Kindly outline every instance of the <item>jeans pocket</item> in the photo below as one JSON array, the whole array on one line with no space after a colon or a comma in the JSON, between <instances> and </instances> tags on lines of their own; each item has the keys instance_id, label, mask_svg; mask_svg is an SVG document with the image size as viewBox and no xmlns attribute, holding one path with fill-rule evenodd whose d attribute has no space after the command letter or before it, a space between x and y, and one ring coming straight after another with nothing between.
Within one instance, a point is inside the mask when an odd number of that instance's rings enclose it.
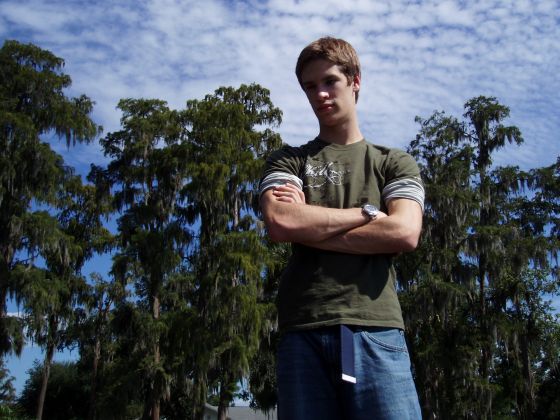
<instances>
[{"instance_id":1,"label":"jeans pocket","mask_svg":"<svg viewBox=\"0 0 560 420\"><path fill-rule=\"evenodd\" d=\"M408 353L403 331L396 328L373 328L361 330L361 333L366 340L372 344L381 347L386 350L398 352Z\"/></svg>"}]
</instances>

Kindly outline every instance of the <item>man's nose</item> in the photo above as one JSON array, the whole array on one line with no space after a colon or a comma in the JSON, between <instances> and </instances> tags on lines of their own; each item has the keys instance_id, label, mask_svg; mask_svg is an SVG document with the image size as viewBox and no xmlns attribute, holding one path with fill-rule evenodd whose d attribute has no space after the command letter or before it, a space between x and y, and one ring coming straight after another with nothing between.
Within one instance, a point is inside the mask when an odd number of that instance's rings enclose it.
<instances>
[{"instance_id":1,"label":"man's nose","mask_svg":"<svg viewBox=\"0 0 560 420\"><path fill-rule=\"evenodd\" d=\"M319 88L317 91L317 95L318 99L319 99L323 100L328 98L329 96L329 95L328 91L324 88Z\"/></svg>"}]
</instances>

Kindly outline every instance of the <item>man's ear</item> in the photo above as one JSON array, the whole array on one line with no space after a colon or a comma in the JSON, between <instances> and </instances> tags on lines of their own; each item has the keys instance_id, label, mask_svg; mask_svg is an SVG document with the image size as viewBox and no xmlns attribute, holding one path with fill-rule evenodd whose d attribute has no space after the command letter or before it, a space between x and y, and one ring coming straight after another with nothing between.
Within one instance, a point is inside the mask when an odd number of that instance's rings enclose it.
<instances>
[{"instance_id":1,"label":"man's ear","mask_svg":"<svg viewBox=\"0 0 560 420\"><path fill-rule=\"evenodd\" d=\"M353 85L353 91L355 92L359 92L361 83L361 76L358 74L353 76L353 81L352 79Z\"/></svg>"}]
</instances>

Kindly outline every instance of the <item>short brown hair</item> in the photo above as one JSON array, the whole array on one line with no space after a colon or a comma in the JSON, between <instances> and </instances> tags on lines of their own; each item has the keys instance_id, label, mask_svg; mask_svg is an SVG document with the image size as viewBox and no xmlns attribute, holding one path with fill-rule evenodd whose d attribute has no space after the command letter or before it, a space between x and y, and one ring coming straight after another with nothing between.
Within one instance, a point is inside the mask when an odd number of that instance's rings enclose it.
<instances>
[{"instance_id":1,"label":"short brown hair","mask_svg":"<svg viewBox=\"0 0 560 420\"><path fill-rule=\"evenodd\" d=\"M313 60L322 59L328 60L334 64L339 66L340 70L345 74L350 85L355 75L361 76L360 64L356 51L347 41L331 37L323 37L311 43L302 50L297 61L295 72L301 86L302 84L301 76L306 65ZM356 92L356 102L358 98L358 92Z\"/></svg>"}]
</instances>

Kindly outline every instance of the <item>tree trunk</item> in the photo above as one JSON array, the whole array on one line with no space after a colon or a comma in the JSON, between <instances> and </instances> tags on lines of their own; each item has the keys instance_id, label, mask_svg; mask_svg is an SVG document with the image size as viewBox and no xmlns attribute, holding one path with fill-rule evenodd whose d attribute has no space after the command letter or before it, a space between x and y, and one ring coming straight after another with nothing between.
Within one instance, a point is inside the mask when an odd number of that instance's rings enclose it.
<instances>
[{"instance_id":1,"label":"tree trunk","mask_svg":"<svg viewBox=\"0 0 560 420\"><path fill-rule=\"evenodd\" d=\"M480 320L479 320L482 342L480 366L480 376L483 381L488 379L488 354L486 342L488 330L487 325L486 314L485 287L486 271L481 267L479 270L479 290ZM479 258L479 263L482 267L485 258L481 255Z\"/></svg>"},{"instance_id":2,"label":"tree trunk","mask_svg":"<svg viewBox=\"0 0 560 420\"><path fill-rule=\"evenodd\" d=\"M218 420L227 420L228 407L230 402L229 393L227 389L227 383L224 379L220 387L220 396L218 408Z\"/></svg>"},{"instance_id":3,"label":"tree trunk","mask_svg":"<svg viewBox=\"0 0 560 420\"><path fill-rule=\"evenodd\" d=\"M7 310L6 306L7 290L7 285L3 284L7 281L7 271L4 275L4 271L3 268L0 272L0 356L4 356L4 354L9 352L11 345L10 334L8 330L7 323Z\"/></svg>"},{"instance_id":4,"label":"tree trunk","mask_svg":"<svg viewBox=\"0 0 560 420\"><path fill-rule=\"evenodd\" d=\"M228 410L227 406L222 406L222 405L220 400L220 405L218 409L218 420L227 420L227 416Z\"/></svg>"},{"instance_id":5,"label":"tree trunk","mask_svg":"<svg viewBox=\"0 0 560 420\"><path fill-rule=\"evenodd\" d=\"M194 402L193 413L193 420L204 420L204 413L206 402L206 397L207 385L205 376L200 372L198 372L195 377L194 384L194 394L193 398Z\"/></svg>"},{"instance_id":6,"label":"tree trunk","mask_svg":"<svg viewBox=\"0 0 560 420\"><path fill-rule=\"evenodd\" d=\"M160 418L160 402L159 398L155 398L153 402L152 409L152 420L159 420Z\"/></svg>"},{"instance_id":7,"label":"tree trunk","mask_svg":"<svg viewBox=\"0 0 560 420\"><path fill-rule=\"evenodd\" d=\"M521 340L521 351L523 375L524 380L523 383L522 412L522 418L530 418L535 408L534 376L531 367L528 338L528 334L532 333L533 322L530 318L527 327L527 332L522 335Z\"/></svg>"},{"instance_id":8,"label":"tree trunk","mask_svg":"<svg viewBox=\"0 0 560 420\"><path fill-rule=\"evenodd\" d=\"M44 403L45 401L47 387L50 371L51 366L54 354L54 344L49 344L47 347L47 351L45 357L42 376L42 382L39 397L36 416L37 420L41 420L42 419Z\"/></svg>"},{"instance_id":9,"label":"tree trunk","mask_svg":"<svg viewBox=\"0 0 560 420\"><path fill-rule=\"evenodd\" d=\"M227 420L228 407L222 405L222 401L220 399L220 404L218 408L218 420Z\"/></svg>"},{"instance_id":10,"label":"tree trunk","mask_svg":"<svg viewBox=\"0 0 560 420\"><path fill-rule=\"evenodd\" d=\"M89 404L88 420L92 420L95 418L96 394L97 375L101 349L101 345L99 335L96 339L94 351L93 364L92 368L91 385L90 393Z\"/></svg>"},{"instance_id":11,"label":"tree trunk","mask_svg":"<svg viewBox=\"0 0 560 420\"><path fill-rule=\"evenodd\" d=\"M154 385L152 392L152 408L151 412L152 416L152 420L160 420L160 399L159 390ZM160 315L160 304L159 297L156 293L153 300L153 308L152 306L154 320L158 320ZM160 361L160 354L159 337L156 337L154 347L154 365L159 367Z\"/></svg>"},{"instance_id":12,"label":"tree trunk","mask_svg":"<svg viewBox=\"0 0 560 420\"><path fill-rule=\"evenodd\" d=\"M5 318L7 315L6 301L8 290L8 286L4 283L7 282L8 275L7 270L4 274L4 270L0 270L0 318Z\"/></svg>"}]
</instances>

